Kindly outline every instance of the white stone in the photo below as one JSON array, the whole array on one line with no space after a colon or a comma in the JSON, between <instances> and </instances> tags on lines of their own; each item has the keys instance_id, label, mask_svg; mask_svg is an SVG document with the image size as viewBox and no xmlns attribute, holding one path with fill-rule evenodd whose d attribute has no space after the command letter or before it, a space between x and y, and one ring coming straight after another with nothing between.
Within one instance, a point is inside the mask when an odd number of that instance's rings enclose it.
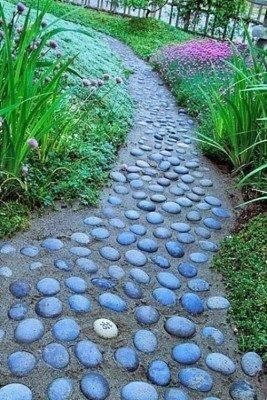
<instances>
[{"instance_id":1,"label":"white stone","mask_svg":"<svg viewBox=\"0 0 267 400\"><path fill-rule=\"evenodd\" d=\"M110 320L104 318L100 318L102 319L99 319L94 322L94 329L97 334L101 337L106 339L111 338L117 337L118 333L118 329L116 325Z\"/></svg>"},{"instance_id":2,"label":"white stone","mask_svg":"<svg viewBox=\"0 0 267 400\"><path fill-rule=\"evenodd\" d=\"M8 267L1 267L0 270L0 276L7 277L11 277L12 275L12 270Z\"/></svg>"}]
</instances>

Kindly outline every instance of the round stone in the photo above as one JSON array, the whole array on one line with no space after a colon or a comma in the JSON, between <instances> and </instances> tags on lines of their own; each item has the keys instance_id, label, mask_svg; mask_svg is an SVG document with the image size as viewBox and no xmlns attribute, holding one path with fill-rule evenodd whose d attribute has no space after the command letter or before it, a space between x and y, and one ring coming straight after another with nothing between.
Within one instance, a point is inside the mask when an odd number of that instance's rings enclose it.
<instances>
[{"instance_id":1,"label":"round stone","mask_svg":"<svg viewBox=\"0 0 267 400\"><path fill-rule=\"evenodd\" d=\"M152 383L157 385L160 386L164 386L168 385L171 379L171 374L170 369L167 363L163 361L159 360L154 360L149 364L148 369L148 378Z\"/></svg>"},{"instance_id":2,"label":"round stone","mask_svg":"<svg viewBox=\"0 0 267 400\"><path fill-rule=\"evenodd\" d=\"M131 220L136 220L140 218L140 214L135 210L129 210L125 211L125 217Z\"/></svg>"},{"instance_id":3,"label":"round stone","mask_svg":"<svg viewBox=\"0 0 267 400\"><path fill-rule=\"evenodd\" d=\"M180 243L185 244L189 244L195 242L195 240L194 235L193 235L189 233L180 233L177 235L177 239Z\"/></svg>"},{"instance_id":4,"label":"round stone","mask_svg":"<svg viewBox=\"0 0 267 400\"><path fill-rule=\"evenodd\" d=\"M171 237L172 236L172 232L168 229L163 227L158 227L158 229L157 227L153 233L153 235L157 238L162 239L166 239Z\"/></svg>"},{"instance_id":5,"label":"round stone","mask_svg":"<svg viewBox=\"0 0 267 400\"><path fill-rule=\"evenodd\" d=\"M140 307L136 308L135 315L135 317L137 321L139 324L150 325L157 323L159 319L159 313L154 307L150 306L138 306Z\"/></svg>"},{"instance_id":6,"label":"round stone","mask_svg":"<svg viewBox=\"0 0 267 400\"><path fill-rule=\"evenodd\" d=\"M191 229L191 228L188 224L184 223L173 223L171 226L172 229L177 231L181 233L186 233L190 231Z\"/></svg>"},{"instance_id":7,"label":"round stone","mask_svg":"<svg viewBox=\"0 0 267 400\"><path fill-rule=\"evenodd\" d=\"M52 329L52 332L54 336L57 340L66 341L72 341L76 339L79 335L80 331L80 327L79 326L75 320L70 318L65 318L60 320L55 323Z\"/></svg>"},{"instance_id":8,"label":"round stone","mask_svg":"<svg viewBox=\"0 0 267 400\"><path fill-rule=\"evenodd\" d=\"M215 243L211 241L206 241L206 240L204 241L199 241L199 244L202 250L207 251L213 252L217 252L219 249L219 248L218 244Z\"/></svg>"},{"instance_id":9,"label":"round stone","mask_svg":"<svg viewBox=\"0 0 267 400\"><path fill-rule=\"evenodd\" d=\"M90 232L93 238L94 237L95 239L102 240L107 239L110 235L109 231L105 228L99 227L95 227L97 228L92 229L92 231Z\"/></svg>"},{"instance_id":10,"label":"round stone","mask_svg":"<svg viewBox=\"0 0 267 400\"><path fill-rule=\"evenodd\" d=\"M117 182L124 183L126 182L126 178L123 174L118 171L113 171L110 173L110 177L113 181Z\"/></svg>"},{"instance_id":11,"label":"round stone","mask_svg":"<svg viewBox=\"0 0 267 400\"><path fill-rule=\"evenodd\" d=\"M199 181L199 182L202 187L209 187L213 186L213 184L211 180L207 179L203 179Z\"/></svg>"},{"instance_id":12,"label":"round stone","mask_svg":"<svg viewBox=\"0 0 267 400\"><path fill-rule=\"evenodd\" d=\"M178 379L180 380L181 384L190 389L195 390L201 392L207 392L211 390L213 386L213 380L209 373L199 368L186 368L181 370L178 374Z\"/></svg>"},{"instance_id":13,"label":"round stone","mask_svg":"<svg viewBox=\"0 0 267 400\"><path fill-rule=\"evenodd\" d=\"M33 398L31 390L26 386L22 384L16 383L11 383L0 388L0 399L3 400L32 400Z\"/></svg>"},{"instance_id":14,"label":"round stone","mask_svg":"<svg viewBox=\"0 0 267 400\"><path fill-rule=\"evenodd\" d=\"M121 256L119 252L119 251L114 248L110 246L106 246L101 248L100 248L99 252L102 257L108 260L113 261L117 261L119 260Z\"/></svg>"},{"instance_id":15,"label":"round stone","mask_svg":"<svg viewBox=\"0 0 267 400\"><path fill-rule=\"evenodd\" d=\"M121 395L121 399L124 400L157 400L159 399L158 394L156 390L152 385L145 382L139 381L134 381L130 383L129 383L122 388Z\"/></svg>"},{"instance_id":16,"label":"round stone","mask_svg":"<svg viewBox=\"0 0 267 400\"><path fill-rule=\"evenodd\" d=\"M122 245L128 245L132 244L136 241L136 237L133 233L129 232L121 232L117 237L117 242Z\"/></svg>"},{"instance_id":17,"label":"round stone","mask_svg":"<svg viewBox=\"0 0 267 400\"><path fill-rule=\"evenodd\" d=\"M160 194L154 194L150 197L151 201L158 203L161 203L165 201L166 201L166 197L164 195Z\"/></svg>"},{"instance_id":18,"label":"round stone","mask_svg":"<svg viewBox=\"0 0 267 400\"><path fill-rule=\"evenodd\" d=\"M110 320L102 318L96 320L93 325L95 331L97 335L105 339L107 339L117 337L118 333L118 329L116 325Z\"/></svg>"},{"instance_id":19,"label":"round stone","mask_svg":"<svg viewBox=\"0 0 267 400\"><path fill-rule=\"evenodd\" d=\"M57 251L63 248L64 245L62 241L58 239L54 238L46 238L42 243L42 247L46 249L46 250L53 251Z\"/></svg>"},{"instance_id":20,"label":"round stone","mask_svg":"<svg viewBox=\"0 0 267 400\"><path fill-rule=\"evenodd\" d=\"M175 293L171 290L164 287L165 288L159 287L161 288L156 288L153 292L153 296L157 302L158 301L162 306L168 306L166 307L174 306L176 303L177 299Z\"/></svg>"},{"instance_id":21,"label":"round stone","mask_svg":"<svg viewBox=\"0 0 267 400\"><path fill-rule=\"evenodd\" d=\"M106 290L114 288L115 284L111 279L107 278L95 278L91 279L92 284L98 288L104 290Z\"/></svg>"},{"instance_id":22,"label":"round stone","mask_svg":"<svg viewBox=\"0 0 267 400\"><path fill-rule=\"evenodd\" d=\"M219 353L210 353L206 358L206 363L209 368L217 372L219 372L225 375L230 375L234 373L236 369L236 367L233 361L228 357L223 354Z\"/></svg>"},{"instance_id":23,"label":"round stone","mask_svg":"<svg viewBox=\"0 0 267 400\"><path fill-rule=\"evenodd\" d=\"M11 354L8 358L8 366L12 374L18 377L22 377L26 376L31 373L32 369L33 370L37 363L36 359L33 354L30 353L25 351L19 351Z\"/></svg>"},{"instance_id":24,"label":"round stone","mask_svg":"<svg viewBox=\"0 0 267 400\"><path fill-rule=\"evenodd\" d=\"M247 375L252 377L256 375L263 370L263 362L260 356L255 352L246 352L242 357L241 361L241 365L243 370Z\"/></svg>"},{"instance_id":25,"label":"round stone","mask_svg":"<svg viewBox=\"0 0 267 400\"><path fill-rule=\"evenodd\" d=\"M138 203L137 202L137 207L145 211L154 211L156 209L155 205L151 202L147 200L143 200Z\"/></svg>"},{"instance_id":26,"label":"round stone","mask_svg":"<svg viewBox=\"0 0 267 400\"><path fill-rule=\"evenodd\" d=\"M62 344L56 343L50 343L43 349L42 356L44 361L49 365L54 368L59 369L65 368L69 363L69 354L67 350Z\"/></svg>"},{"instance_id":27,"label":"round stone","mask_svg":"<svg viewBox=\"0 0 267 400\"><path fill-rule=\"evenodd\" d=\"M191 253L189 257L190 257L190 260L196 263L203 263L208 261L208 256L206 254L199 252L193 252L195 253Z\"/></svg>"},{"instance_id":28,"label":"round stone","mask_svg":"<svg viewBox=\"0 0 267 400\"><path fill-rule=\"evenodd\" d=\"M107 308L116 312L122 312L126 310L127 306L126 302L120 297L119 296L112 293L107 292L102 294L101 294L98 299L100 305L103 307Z\"/></svg>"},{"instance_id":29,"label":"round stone","mask_svg":"<svg viewBox=\"0 0 267 400\"><path fill-rule=\"evenodd\" d=\"M69 400L71 395L73 391L73 386L71 380L66 378L57 378L49 385L48 390L48 399L51 400Z\"/></svg>"},{"instance_id":30,"label":"round stone","mask_svg":"<svg viewBox=\"0 0 267 400\"><path fill-rule=\"evenodd\" d=\"M54 266L58 269L64 271L70 271L73 267L73 266L72 262L68 260L58 259L59 260L54 260Z\"/></svg>"},{"instance_id":31,"label":"round stone","mask_svg":"<svg viewBox=\"0 0 267 400\"><path fill-rule=\"evenodd\" d=\"M189 288L190 289L197 292L206 291L208 291L210 287L210 284L206 281L203 279L199 278L195 278L190 280L189 280L187 284Z\"/></svg>"},{"instance_id":32,"label":"round stone","mask_svg":"<svg viewBox=\"0 0 267 400\"><path fill-rule=\"evenodd\" d=\"M184 256L184 251L182 245L176 242L172 241L168 242L167 242L165 246L168 252L171 256L176 258L180 258Z\"/></svg>"},{"instance_id":33,"label":"round stone","mask_svg":"<svg viewBox=\"0 0 267 400\"><path fill-rule=\"evenodd\" d=\"M186 218L190 221L196 222L201 220L201 214L197 211L189 211L191 212L187 213Z\"/></svg>"},{"instance_id":34,"label":"round stone","mask_svg":"<svg viewBox=\"0 0 267 400\"><path fill-rule=\"evenodd\" d=\"M142 235L146 234L147 230L145 226L139 224L135 224L131 226L130 227L130 231L137 235L144 236Z\"/></svg>"},{"instance_id":35,"label":"round stone","mask_svg":"<svg viewBox=\"0 0 267 400\"><path fill-rule=\"evenodd\" d=\"M221 201L216 197L209 195L205 197L204 198L205 202L206 202L211 205L214 206L218 207L221 206Z\"/></svg>"},{"instance_id":36,"label":"round stone","mask_svg":"<svg viewBox=\"0 0 267 400\"><path fill-rule=\"evenodd\" d=\"M173 316L166 321L165 326L164 326L166 331L172 335L175 336L182 338L187 338L191 337L195 334L196 330L196 326L193 322L188 319L184 317L177 316Z\"/></svg>"},{"instance_id":37,"label":"round stone","mask_svg":"<svg viewBox=\"0 0 267 400\"><path fill-rule=\"evenodd\" d=\"M87 273L92 274L96 273L98 271L98 267L93 261L86 258L81 257L76 260L76 264L79 268Z\"/></svg>"},{"instance_id":38,"label":"round stone","mask_svg":"<svg viewBox=\"0 0 267 400\"><path fill-rule=\"evenodd\" d=\"M137 191L133 193L132 196L135 199L139 200L146 199L148 197L146 193L142 191Z\"/></svg>"},{"instance_id":39,"label":"round stone","mask_svg":"<svg viewBox=\"0 0 267 400\"><path fill-rule=\"evenodd\" d=\"M80 384L81 390L85 397L90 400L105 400L109 395L110 390L108 381L107 380L104 376L100 374L95 372L90 372L92 373L89 373L83 377Z\"/></svg>"},{"instance_id":40,"label":"round stone","mask_svg":"<svg viewBox=\"0 0 267 400\"><path fill-rule=\"evenodd\" d=\"M118 197L116 196L112 196L110 195L108 199L108 202L112 205L117 206L122 204L122 200Z\"/></svg>"},{"instance_id":41,"label":"round stone","mask_svg":"<svg viewBox=\"0 0 267 400\"><path fill-rule=\"evenodd\" d=\"M3 243L5 244L0 244L0 253L4 254L8 254L12 253L16 251L16 249L12 244L8 243Z\"/></svg>"},{"instance_id":42,"label":"round stone","mask_svg":"<svg viewBox=\"0 0 267 400\"><path fill-rule=\"evenodd\" d=\"M257 395L255 390L251 385L251 384L244 380L239 380L235 382L230 386L229 393L230 395L233 400L257 400Z\"/></svg>"},{"instance_id":43,"label":"round stone","mask_svg":"<svg viewBox=\"0 0 267 400\"><path fill-rule=\"evenodd\" d=\"M195 232L197 235L206 239L208 239L212 236L211 235L210 231L205 228L201 227L196 227L195 230Z\"/></svg>"},{"instance_id":44,"label":"round stone","mask_svg":"<svg viewBox=\"0 0 267 400\"><path fill-rule=\"evenodd\" d=\"M138 356L136 352L133 348L129 347L122 347L118 349L117 349L114 356L117 363L128 371L132 372L134 371L138 368L139 364L139 360Z\"/></svg>"},{"instance_id":45,"label":"round stone","mask_svg":"<svg viewBox=\"0 0 267 400\"><path fill-rule=\"evenodd\" d=\"M164 191L164 187L160 186L162 185L156 184L150 184L152 185L148 185L150 186L148 187L150 191L158 193L162 193Z\"/></svg>"},{"instance_id":46,"label":"round stone","mask_svg":"<svg viewBox=\"0 0 267 400\"><path fill-rule=\"evenodd\" d=\"M17 304L13 304L9 310L8 313L9 318L10 318L17 321L24 319L28 311L28 307L27 304L21 303L15 303Z\"/></svg>"},{"instance_id":47,"label":"round stone","mask_svg":"<svg viewBox=\"0 0 267 400\"><path fill-rule=\"evenodd\" d=\"M125 272L124 271L120 266L115 265L108 267L108 272L111 277L116 280L120 280L121 279L125 276Z\"/></svg>"},{"instance_id":48,"label":"round stone","mask_svg":"<svg viewBox=\"0 0 267 400\"><path fill-rule=\"evenodd\" d=\"M132 250L127 251L125 254L126 261L127 261L131 264L138 267L141 267L145 265L147 261L147 258L141 251L132 249Z\"/></svg>"},{"instance_id":49,"label":"round stone","mask_svg":"<svg viewBox=\"0 0 267 400\"><path fill-rule=\"evenodd\" d=\"M103 359L102 353L101 352L98 347L94 342L87 340L82 340L75 345L74 350L75 355L82 364L87 368L92 368L96 367L102 363Z\"/></svg>"},{"instance_id":50,"label":"round stone","mask_svg":"<svg viewBox=\"0 0 267 400\"><path fill-rule=\"evenodd\" d=\"M135 299L139 299L143 297L143 292L139 285L138 285L133 282L129 281L130 282L126 282L123 286L124 293L130 298Z\"/></svg>"},{"instance_id":51,"label":"round stone","mask_svg":"<svg viewBox=\"0 0 267 400\"><path fill-rule=\"evenodd\" d=\"M158 250L158 246L156 242L153 240L149 238L145 238L138 241L137 246L141 251L145 251L150 253L152 252L156 252Z\"/></svg>"},{"instance_id":52,"label":"round stone","mask_svg":"<svg viewBox=\"0 0 267 400\"><path fill-rule=\"evenodd\" d=\"M7 278L11 277L13 273L11 269L8 267L1 267L0 270L0 276L4 276L3 277ZM31 265L30 268L31 270Z\"/></svg>"},{"instance_id":53,"label":"round stone","mask_svg":"<svg viewBox=\"0 0 267 400\"><path fill-rule=\"evenodd\" d=\"M37 256L39 253L39 248L35 246L25 246L27 247L23 247L20 251L20 253L24 255L24 256L33 257Z\"/></svg>"},{"instance_id":54,"label":"round stone","mask_svg":"<svg viewBox=\"0 0 267 400\"><path fill-rule=\"evenodd\" d=\"M153 263L160 267L161 268L165 269L170 268L170 264L168 260L165 257L157 255L153 257L152 258Z\"/></svg>"},{"instance_id":55,"label":"round stone","mask_svg":"<svg viewBox=\"0 0 267 400\"><path fill-rule=\"evenodd\" d=\"M219 329L212 327L207 326L209 327L204 327L201 332L202 337L216 344L217 345L222 345L224 342L224 336L222 332Z\"/></svg>"},{"instance_id":56,"label":"round stone","mask_svg":"<svg viewBox=\"0 0 267 400\"><path fill-rule=\"evenodd\" d=\"M177 214L181 212L181 208L180 205L174 202L167 202L163 204L162 207L163 210L171 214Z\"/></svg>"},{"instance_id":57,"label":"round stone","mask_svg":"<svg viewBox=\"0 0 267 400\"><path fill-rule=\"evenodd\" d=\"M9 287L10 291L14 297L19 298L23 298L27 296L29 294L30 290L30 286L27 281L21 280L17 280L19 281L12 282Z\"/></svg>"},{"instance_id":58,"label":"round stone","mask_svg":"<svg viewBox=\"0 0 267 400\"><path fill-rule=\"evenodd\" d=\"M86 234L82 232L76 232L71 235L71 240L72 240L80 244L88 244L90 240L89 236Z\"/></svg>"},{"instance_id":59,"label":"round stone","mask_svg":"<svg viewBox=\"0 0 267 400\"><path fill-rule=\"evenodd\" d=\"M229 301L225 298L221 296L214 296L207 299L207 307L212 310L218 310L227 309L231 306L230 305Z\"/></svg>"},{"instance_id":60,"label":"round stone","mask_svg":"<svg viewBox=\"0 0 267 400\"><path fill-rule=\"evenodd\" d=\"M134 344L137 349L142 352L147 353L151 353L157 350L158 344L157 339L154 333L149 330L142 329L142 330L137 331L134 336Z\"/></svg>"},{"instance_id":61,"label":"round stone","mask_svg":"<svg viewBox=\"0 0 267 400\"><path fill-rule=\"evenodd\" d=\"M45 296L51 296L57 294L60 290L60 285L59 281L53 278L43 278L38 282L36 286L38 291Z\"/></svg>"},{"instance_id":62,"label":"round stone","mask_svg":"<svg viewBox=\"0 0 267 400\"><path fill-rule=\"evenodd\" d=\"M130 276L137 282L141 284L148 284L150 282L150 278L148 274L139 268L132 268L130 271Z\"/></svg>"},{"instance_id":63,"label":"round stone","mask_svg":"<svg viewBox=\"0 0 267 400\"><path fill-rule=\"evenodd\" d=\"M208 217L203 220L204 225L210 229L219 230L222 228L221 222L213 218L209 217Z\"/></svg>"},{"instance_id":64,"label":"round stone","mask_svg":"<svg viewBox=\"0 0 267 400\"><path fill-rule=\"evenodd\" d=\"M181 197L177 199L176 202L179 206L184 207L190 207L194 204L193 203L189 198L185 197Z\"/></svg>"},{"instance_id":65,"label":"round stone","mask_svg":"<svg viewBox=\"0 0 267 400\"><path fill-rule=\"evenodd\" d=\"M219 207L215 207L213 208L212 209L212 213L216 216L220 218L230 218L231 214L230 213L227 209L223 209Z\"/></svg>"},{"instance_id":66,"label":"round stone","mask_svg":"<svg viewBox=\"0 0 267 400\"><path fill-rule=\"evenodd\" d=\"M164 400L190 400L189 396L182 390L180 389L174 388L170 388L168 389L167 389L164 395Z\"/></svg>"},{"instance_id":67,"label":"round stone","mask_svg":"<svg viewBox=\"0 0 267 400\"><path fill-rule=\"evenodd\" d=\"M146 217L147 221L152 224L160 224L164 222L164 218L163 217L160 213L156 212L149 212Z\"/></svg>"},{"instance_id":68,"label":"round stone","mask_svg":"<svg viewBox=\"0 0 267 400\"><path fill-rule=\"evenodd\" d=\"M112 218L110 219L109 220L109 224L113 227L118 229L122 229L125 228L126 225L125 224L121 219L117 218Z\"/></svg>"},{"instance_id":69,"label":"round stone","mask_svg":"<svg viewBox=\"0 0 267 400\"><path fill-rule=\"evenodd\" d=\"M93 216L89 217L84 220L84 222L86 225L95 226L99 226L103 224L103 220L101 218Z\"/></svg>"},{"instance_id":70,"label":"round stone","mask_svg":"<svg viewBox=\"0 0 267 400\"><path fill-rule=\"evenodd\" d=\"M203 302L198 295L191 293L185 293L181 298L181 303L182 305L186 310L188 312L191 314L195 315L200 314L204 311L204 306Z\"/></svg>"},{"instance_id":71,"label":"round stone","mask_svg":"<svg viewBox=\"0 0 267 400\"><path fill-rule=\"evenodd\" d=\"M70 253L76 256L81 257L86 257L91 254L91 250L86 247L80 246L74 246L76 247L71 247L69 251L70 251Z\"/></svg>"},{"instance_id":72,"label":"round stone","mask_svg":"<svg viewBox=\"0 0 267 400\"><path fill-rule=\"evenodd\" d=\"M165 287L169 289L175 290L181 287L181 283L179 279L173 274L168 272L159 272L157 275L157 279L160 284Z\"/></svg>"},{"instance_id":73,"label":"round stone","mask_svg":"<svg viewBox=\"0 0 267 400\"><path fill-rule=\"evenodd\" d=\"M193 343L183 343L178 345L177 345L173 348L172 352L172 356L174 360L182 364L189 365L196 363L200 358L201 356L201 351L199 347L195 344Z\"/></svg>"},{"instance_id":74,"label":"round stone","mask_svg":"<svg viewBox=\"0 0 267 400\"><path fill-rule=\"evenodd\" d=\"M43 335L45 331L43 323L39 320L34 318L28 318L30 319L26 319L19 323L19 324L15 330L15 334L14 335L17 342L22 343L29 344L34 342L40 339Z\"/></svg>"},{"instance_id":75,"label":"round stone","mask_svg":"<svg viewBox=\"0 0 267 400\"><path fill-rule=\"evenodd\" d=\"M68 302L71 310L77 313L83 313L90 312L92 308L92 304L91 304L90 300L83 296L78 294L74 294L76 295L73 295L68 298Z\"/></svg>"},{"instance_id":76,"label":"round stone","mask_svg":"<svg viewBox=\"0 0 267 400\"><path fill-rule=\"evenodd\" d=\"M38 315L44 318L54 318L58 316L62 313L63 306L61 301L55 297L46 297L37 302L36 307L35 305L35 310Z\"/></svg>"},{"instance_id":77,"label":"round stone","mask_svg":"<svg viewBox=\"0 0 267 400\"><path fill-rule=\"evenodd\" d=\"M87 290L88 286L85 280L79 277L75 276L71 276L65 280L65 284L69 290L70 289L72 292L76 293L81 294L85 292Z\"/></svg>"}]
</instances>

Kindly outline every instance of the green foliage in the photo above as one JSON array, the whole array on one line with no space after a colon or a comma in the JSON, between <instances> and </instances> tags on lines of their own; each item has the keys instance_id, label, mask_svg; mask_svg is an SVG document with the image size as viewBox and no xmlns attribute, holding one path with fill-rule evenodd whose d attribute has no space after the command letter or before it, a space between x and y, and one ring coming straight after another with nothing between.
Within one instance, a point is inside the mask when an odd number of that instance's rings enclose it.
<instances>
[{"instance_id":1,"label":"green foliage","mask_svg":"<svg viewBox=\"0 0 267 400\"><path fill-rule=\"evenodd\" d=\"M252 62L250 63L238 56L235 56L233 61L230 65L234 74L233 79L233 83L227 87L223 94L214 89L210 92L204 92L209 108L210 113L214 128L212 138L204 133L199 133L199 140L225 154L232 166L244 175L249 174L240 182L255 185L255 180L262 182L266 177L265 173L266 169L267 153L267 111L266 107L267 101L267 85L266 87L267 75L265 61L266 54L259 52L250 42L250 51Z\"/></svg>"},{"instance_id":2,"label":"green foliage","mask_svg":"<svg viewBox=\"0 0 267 400\"><path fill-rule=\"evenodd\" d=\"M172 43L178 43L190 39L192 36L161 21L157 21L150 19L129 18L96 11L80 7L76 7L67 3L50 0L48 4L48 11L58 17L62 17L66 20L71 21L110 35L121 40L132 47L136 54L142 58L147 58L164 45ZM25 4L35 6L39 0L27 0ZM40 0L39 3L44 4L47 0ZM134 29L135 24L138 24L138 29Z\"/></svg>"},{"instance_id":3,"label":"green foliage","mask_svg":"<svg viewBox=\"0 0 267 400\"><path fill-rule=\"evenodd\" d=\"M4 237L4 236L13 234L15 232L20 229L24 229L28 227L28 211L27 207L19 202L11 201L4 203L0 203L0 218L1 222L0 227L0 238Z\"/></svg>"},{"instance_id":4,"label":"green foliage","mask_svg":"<svg viewBox=\"0 0 267 400\"><path fill-rule=\"evenodd\" d=\"M60 60L50 61L42 56L43 52L52 48L57 43L51 40L60 29L48 30L42 27L45 11L36 14L34 20L31 19L31 10L29 9L23 22L18 10L9 22L6 18L2 5L0 5L0 12L2 23L3 35L0 45L0 114L3 118L1 124L1 141L0 164L2 170L9 175L16 176L21 175L21 168L32 147L27 143L30 138L35 139L40 145L39 157L44 159L50 149L58 139L59 135L64 133L69 121L65 103L65 99L62 93L62 77L73 60ZM53 137L50 136L53 131Z\"/></svg>"},{"instance_id":5,"label":"green foliage","mask_svg":"<svg viewBox=\"0 0 267 400\"><path fill-rule=\"evenodd\" d=\"M232 310L232 315L238 329L238 341L241 352L254 350L260 353L267 361L267 322L266 318L267 300L267 267L266 263L267 257L267 215L262 215L250 220L246 226L237 234L231 237L224 239L220 251L213 260L213 267L222 273L226 287L228 291L231 302Z\"/></svg>"},{"instance_id":6,"label":"green foliage","mask_svg":"<svg viewBox=\"0 0 267 400\"><path fill-rule=\"evenodd\" d=\"M146 16L147 18L152 11L160 10L163 6L167 4L168 0L116 0L112 2L114 3L123 6L132 7L130 8L145 10L146 12Z\"/></svg>"},{"instance_id":7,"label":"green foliage","mask_svg":"<svg viewBox=\"0 0 267 400\"><path fill-rule=\"evenodd\" d=\"M215 16L215 27L224 27L228 24L230 19L239 16L245 8L247 4L247 0L180 0L176 2L180 5L180 15L184 17L185 22L189 23L190 15L194 14L196 19L199 18L199 11L204 8L212 11Z\"/></svg>"}]
</instances>

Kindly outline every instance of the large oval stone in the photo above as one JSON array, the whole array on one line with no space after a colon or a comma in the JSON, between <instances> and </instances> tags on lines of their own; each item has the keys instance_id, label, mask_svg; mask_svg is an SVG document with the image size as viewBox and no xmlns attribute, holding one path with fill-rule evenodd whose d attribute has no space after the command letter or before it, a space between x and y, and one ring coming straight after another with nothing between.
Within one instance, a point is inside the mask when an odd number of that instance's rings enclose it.
<instances>
[{"instance_id":1,"label":"large oval stone","mask_svg":"<svg viewBox=\"0 0 267 400\"><path fill-rule=\"evenodd\" d=\"M137 331L134 336L134 344L137 349L145 353L150 353L154 352L157 348L158 343L156 337L154 333L148 330L143 329L138 331Z\"/></svg>"},{"instance_id":2,"label":"large oval stone","mask_svg":"<svg viewBox=\"0 0 267 400\"><path fill-rule=\"evenodd\" d=\"M152 385L145 382L139 381L135 381L126 385L122 388L121 395L121 399L124 400L158 400L159 398L158 394L156 390Z\"/></svg>"},{"instance_id":3,"label":"large oval stone","mask_svg":"<svg viewBox=\"0 0 267 400\"><path fill-rule=\"evenodd\" d=\"M33 398L31 390L26 386L22 384L17 383L13 383L7 385L0 388L0 399L3 400L32 400Z\"/></svg>"},{"instance_id":4,"label":"large oval stone","mask_svg":"<svg viewBox=\"0 0 267 400\"><path fill-rule=\"evenodd\" d=\"M173 316L166 321L165 326L165 330L169 333L175 336L183 338L187 338L193 336L196 330L196 326L193 322L188 319L184 317L177 316Z\"/></svg>"},{"instance_id":5,"label":"large oval stone","mask_svg":"<svg viewBox=\"0 0 267 400\"><path fill-rule=\"evenodd\" d=\"M148 377L150 381L154 384L161 386L165 386L169 384L171 378L171 374L170 369L167 363L161 360L154 360L149 364L148 369Z\"/></svg>"},{"instance_id":6,"label":"large oval stone","mask_svg":"<svg viewBox=\"0 0 267 400\"><path fill-rule=\"evenodd\" d=\"M211 390L213 386L213 380L211 376L205 371L199 368L186 368L181 370L178 374L178 378L183 385L188 388L194 390L201 392L207 392Z\"/></svg>"},{"instance_id":7,"label":"large oval stone","mask_svg":"<svg viewBox=\"0 0 267 400\"><path fill-rule=\"evenodd\" d=\"M100 295L98 299L101 306L112 310L118 312L122 312L126 310L127 306L126 302L121 298L117 295L107 292L109 293L104 293Z\"/></svg>"},{"instance_id":8,"label":"large oval stone","mask_svg":"<svg viewBox=\"0 0 267 400\"><path fill-rule=\"evenodd\" d=\"M223 354L219 353L210 353L206 358L206 363L209 368L217 372L220 372L225 375L230 375L234 373L236 369L236 367L233 361L228 357Z\"/></svg>"},{"instance_id":9,"label":"large oval stone","mask_svg":"<svg viewBox=\"0 0 267 400\"><path fill-rule=\"evenodd\" d=\"M34 318L31 318L27 319L23 320L25 321L20 322L15 331L14 335L17 342L22 343L28 343L26 344L32 343L38 340L43 336L44 332L44 327L43 323L39 320Z\"/></svg>"},{"instance_id":10,"label":"large oval stone","mask_svg":"<svg viewBox=\"0 0 267 400\"><path fill-rule=\"evenodd\" d=\"M135 313L135 317L139 324L149 325L157 323L159 319L159 313L154 307L150 306L140 306L136 309Z\"/></svg>"},{"instance_id":11,"label":"large oval stone","mask_svg":"<svg viewBox=\"0 0 267 400\"><path fill-rule=\"evenodd\" d=\"M91 341L87 340L82 340L75 345L74 352L79 361L87 368L93 368L97 366L101 363L103 359L102 354L99 349L97 345Z\"/></svg>"},{"instance_id":12,"label":"large oval stone","mask_svg":"<svg viewBox=\"0 0 267 400\"><path fill-rule=\"evenodd\" d=\"M254 376L261 372L263 368L263 362L260 356L255 352L248 352L243 355L243 356L241 360L241 365L244 372L249 376Z\"/></svg>"},{"instance_id":13,"label":"large oval stone","mask_svg":"<svg viewBox=\"0 0 267 400\"><path fill-rule=\"evenodd\" d=\"M190 365L193 364L199 360L201 356L201 351L199 347L194 343L183 343L178 345L177 345L173 348L172 352L172 356L174 360L178 362L186 365Z\"/></svg>"},{"instance_id":14,"label":"large oval stone","mask_svg":"<svg viewBox=\"0 0 267 400\"><path fill-rule=\"evenodd\" d=\"M51 384L48 389L48 399L51 400L69 400L71 395L73 391L73 386L71 380L66 378L56 378Z\"/></svg>"},{"instance_id":15,"label":"large oval stone","mask_svg":"<svg viewBox=\"0 0 267 400\"><path fill-rule=\"evenodd\" d=\"M117 349L115 353L115 359L118 364L127 370L131 372L135 371L138 368L139 364L139 359L137 354L135 350L129 347L122 347L118 349Z\"/></svg>"},{"instance_id":16,"label":"large oval stone","mask_svg":"<svg viewBox=\"0 0 267 400\"><path fill-rule=\"evenodd\" d=\"M95 372L91 372L83 377L80 384L82 393L84 394L87 399L92 400L105 400L108 396L110 391L109 384L107 380L104 376L100 374Z\"/></svg>"},{"instance_id":17,"label":"large oval stone","mask_svg":"<svg viewBox=\"0 0 267 400\"><path fill-rule=\"evenodd\" d=\"M57 340L66 341L70 341L74 340L78 337L80 332L80 328L76 321L70 318L64 318L55 323L52 329L53 334L54 336Z\"/></svg>"},{"instance_id":18,"label":"large oval stone","mask_svg":"<svg viewBox=\"0 0 267 400\"><path fill-rule=\"evenodd\" d=\"M62 344L56 343L49 343L43 350L42 356L44 361L49 365L54 368L59 369L65 368L68 365L69 361L69 354L67 350Z\"/></svg>"},{"instance_id":19,"label":"large oval stone","mask_svg":"<svg viewBox=\"0 0 267 400\"><path fill-rule=\"evenodd\" d=\"M25 351L18 351L16 352L11 354L8 359L8 366L12 374L18 377L22 377L26 376L33 370L37 363L36 359L33 354L30 353Z\"/></svg>"}]
</instances>

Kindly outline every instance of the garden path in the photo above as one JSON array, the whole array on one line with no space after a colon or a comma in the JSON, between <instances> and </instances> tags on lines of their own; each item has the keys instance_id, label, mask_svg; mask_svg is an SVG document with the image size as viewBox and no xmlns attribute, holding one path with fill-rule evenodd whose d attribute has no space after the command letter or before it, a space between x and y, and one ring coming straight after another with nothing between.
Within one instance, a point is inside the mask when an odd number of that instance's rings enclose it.
<instances>
[{"instance_id":1,"label":"garden path","mask_svg":"<svg viewBox=\"0 0 267 400\"><path fill-rule=\"evenodd\" d=\"M124 61L126 66L134 71L129 80L129 86L136 105L135 121L125 148L120 151L118 162L111 173L111 185L104 190L100 206L83 211L63 210L35 220L28 232L19 234L10 242L0 244L1 303L0 316L1 361L0 372L0 400L63 399L120 400L199 400L252 400L264 398L258 377L251 377L260 367L260 360L253 354L249 354L241 361L232 327L227 314L230 305L225 295L221 277L208 268L211 257L218 249L218 240L229 232L233 217L225 178L204 158L198 154L190 138L194 129L193 123L184 110L178 109L172 96L148 64L138 59L130 49L113 39L105 38ZM106 318L116 325L118 333L111 322L93 326L98 318ZM115 336L107 339L102 338L103 333Z\"/></svg>"}]
</instances>

